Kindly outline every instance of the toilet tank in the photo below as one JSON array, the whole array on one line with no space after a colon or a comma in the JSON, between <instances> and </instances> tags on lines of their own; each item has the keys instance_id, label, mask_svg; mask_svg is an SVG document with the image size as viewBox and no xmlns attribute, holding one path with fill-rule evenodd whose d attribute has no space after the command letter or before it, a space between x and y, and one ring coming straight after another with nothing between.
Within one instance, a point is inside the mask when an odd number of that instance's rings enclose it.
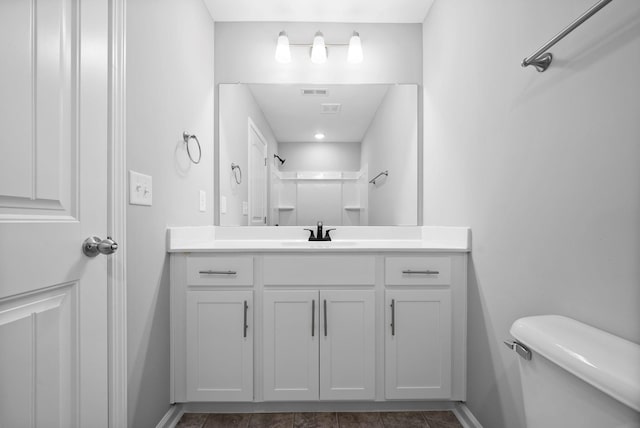
<instances>
[{"instance_id":1,"label":"toilet tank","mask_svg":"<svg viewBox=\"0 0 640 428\"><path fill-rule=\"evenodd\" d=\"M605 428L640 427L640 345L626 340L567 317L552 315L519 318L511 327L510 333L516 340L514 348L519 348L519 363L527 428Z\"/></svg>"}]
</instances>

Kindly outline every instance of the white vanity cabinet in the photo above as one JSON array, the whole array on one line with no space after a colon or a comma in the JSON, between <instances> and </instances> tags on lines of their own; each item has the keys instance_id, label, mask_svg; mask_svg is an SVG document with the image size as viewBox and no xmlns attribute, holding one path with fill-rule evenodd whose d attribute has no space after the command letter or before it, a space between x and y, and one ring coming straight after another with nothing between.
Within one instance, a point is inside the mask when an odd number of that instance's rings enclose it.
<instances>
[{"instance_id":1,"label":"white vanity cabinet","mask_svg":"<svg viewBox=\"0 0 640 428\"><path fill-rule=\"evenodd\" d=\"M451 323L451 292L447 289L441 290L385 290L386 308L385 361L385 397L389 399L445 399L450 397L452 377L451 366Z\"/></svg>"},{"instance_id":2,"label":"white vanity cabinet","mask_svg":"<svg viewBox=\"0 0 640 428\"><path fill-rule=\"evenodd\" d=\"M265 290L263 295L264 307L263 313L264 343L263 365L264 387L264 397L265 401L336 400L371 400L375 398L375 295L373 290Z\"/></svg>"},{"instance_id":3,"label":"white vanity cabinet","mask_svg":"<svg viewBox=\"0 0 640 428\"><path fill-rule=\"evenodd\" d=\"M187 400L192 401L253 401L253 291L190 291L186 295L186 328Z\"/></svg>"},{"instance_id":4,"label":"white vanity cabinet","mask_svg":"<svg viewBox=\"0 0 640 428\"><path fill-rule=\"evenodd\" d=\"M385 397L389 399L443 399L451 397L453 376L452 367L452 325L453 321L452 286L457 294L461 293L456 283L461 280L455 277L460 272L452 272L452 257L440 255L427 256L421 255L385 256Z\"/></svg>"},{"instance_id":5,"label":"white vanity cabinet","mask_svg":"<svg viewBox=\"0 0 640 428\"><path fill-rule=\"evenodd\" d=\"M242 249L236 244L228 250L187 252L183 250L171 254L171 403L221 403L239 400L246 410L290 408L321 409L324 401L359 401L365 409L376 410L377 402L430 400L444 402L464 401L466 397L466 307L467 255L465 250L440 251L417 249L380 249L352 250L324 248L264 248Z\"/></svg>"},{"instance_id":6,"label":"white vanity cabinet","mask_svg":"<svg viewBox=\"0 0 640 428\"><path fill-rule=\"evenodd\" d=\"M253 256L221 256L203 253L171 255L171 398L173 402L250 401L254 400L254 289Z\"/></svg>"}]
</instances>

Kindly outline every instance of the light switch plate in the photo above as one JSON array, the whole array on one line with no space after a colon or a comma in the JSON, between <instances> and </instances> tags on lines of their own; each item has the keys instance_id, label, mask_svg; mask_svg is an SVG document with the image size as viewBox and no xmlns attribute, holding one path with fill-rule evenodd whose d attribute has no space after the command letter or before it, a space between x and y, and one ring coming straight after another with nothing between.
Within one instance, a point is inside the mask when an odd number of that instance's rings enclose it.
<instances>
[{"instance_id":1,"label":"light switch plate","mask_svg":"<svg viewBox=\"0 0 640 428\"><path fill-rule=\"evenodd\" d=\"M142 174L129 169L129 203L135 205L152 206L152 176Z\"/></svg>"},{"instance_id":2,"label":"light switch plate","mask_svg":"<svg viewBox=\"0 0 640 428\"><path fill-rule=\"evenodd\" d=\"M226 196L221 196L220 199L220 213L222 214L226 214L227 212L227 200Z\"/></svg>"},{"instance_id":3,"label":"light switch plate","mask_svg":"<svg viewBox=\"0 0 640 428\"><path fill-rule=\"evenodd\" d=\"M247 201L243 201L242 204L242 214L244 215L248 215L248 203Z\"/></svg>"},{"instance_id":4,"label":"light switch plate","mask_svg":"<svg viewBox=\"0 0 640 428\"><path fill-rule=\"evenodd\" d=\"M204 190L200 190L199 195L199 206L200 212L206 212L206 193Z\"/></svg>"}]
</instances>

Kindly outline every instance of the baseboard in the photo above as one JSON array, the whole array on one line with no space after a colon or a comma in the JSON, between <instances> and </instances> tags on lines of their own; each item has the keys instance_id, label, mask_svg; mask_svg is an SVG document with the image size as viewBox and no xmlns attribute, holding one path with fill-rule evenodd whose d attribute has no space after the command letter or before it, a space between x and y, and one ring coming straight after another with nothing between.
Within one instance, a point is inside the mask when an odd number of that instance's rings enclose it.
<instances>
[{"instance_id":1,"label":"baseboard","mask_svg":"<svg viewBox=\"0 0 640 428\"><path fill-rule=\"evenodd\" d=\"M183 404L173 404L169 409L162 419L156 426L156 428L174 428L178 423L185 412Z\"/></svg>"},{"instance_id":2,"label":"baseboard","mask_svg":"<svg viewBox=\"0 0 640 428\"><path fill-rule=\"evenodd\" d=\"M406 411L455 410L458 402L446 401L373 401L364 402L352 401L306 401L304 402L197 402L183 403L183 413L268 413L291 412L369 412L392 411Z\"/></svg>"},{"instance_id":3,"label":"baseboard","mask_svg":"<svg viewBox=\"0 0 640 428\"><path fill-rule=\"evenodd\" d=\"M456 404L453 410L454 413L464 428L482 428L482 426L472 413L468 408L464 402L460 402Z\"/></svg>"}]
</instances>

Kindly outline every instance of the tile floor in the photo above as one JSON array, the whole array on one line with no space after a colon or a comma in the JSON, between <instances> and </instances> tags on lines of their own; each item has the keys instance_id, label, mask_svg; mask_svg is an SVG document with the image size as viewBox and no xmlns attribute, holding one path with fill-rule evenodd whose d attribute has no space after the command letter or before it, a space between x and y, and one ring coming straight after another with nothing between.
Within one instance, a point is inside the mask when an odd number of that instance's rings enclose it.
<instances>
[{"instance_id":1,"label":"tile floor","mask_svg":"<svg viewBox=\"0 0 640 428\"><path fill-rule=\"evenodd\" d=\"M219 414L185 413L176 428L334 428L462 428L455 415L450 411L426 411L424 412L404 412L332 413L271 413L249 414Z\"/></svg>"}]
</instances>

